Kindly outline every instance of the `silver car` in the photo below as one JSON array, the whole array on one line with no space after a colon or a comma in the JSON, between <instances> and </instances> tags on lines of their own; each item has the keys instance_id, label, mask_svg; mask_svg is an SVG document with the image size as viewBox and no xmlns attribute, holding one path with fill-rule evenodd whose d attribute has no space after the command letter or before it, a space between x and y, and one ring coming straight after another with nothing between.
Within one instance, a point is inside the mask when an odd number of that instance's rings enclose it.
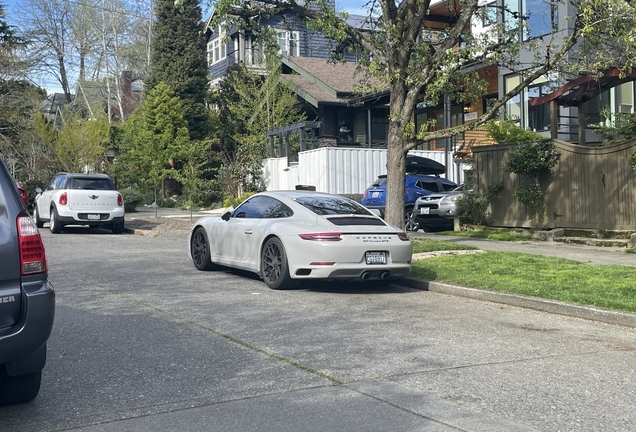
<instances>
[{"instance_id":1,"label":"silver car","mask_svg":"<svg viewBox=\"0 0 636 432\"><path fill-rule=\"evenodd\" d=\"M452 229L454 226L454 220L458 215L457 201L464 196L463 185L449 192L435 193L418 198L415 203L413 213L415 222L420 226L418 227L425 230L440 229Z\"/></svg>"}]
</instances>

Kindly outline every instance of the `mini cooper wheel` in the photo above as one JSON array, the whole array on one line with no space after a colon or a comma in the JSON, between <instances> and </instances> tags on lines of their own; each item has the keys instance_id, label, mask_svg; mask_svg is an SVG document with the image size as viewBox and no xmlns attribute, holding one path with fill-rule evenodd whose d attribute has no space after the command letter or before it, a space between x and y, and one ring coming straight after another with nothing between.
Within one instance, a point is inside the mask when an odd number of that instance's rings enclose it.
<instances>
[{"instance_id":1,"label":"mini cooper wheel","mask_svg":"<svg viewBox=\"0 0 636 432\"><path fill-rule=\"evenodd\" d=\"M194 266L199 270L204 271L208 271L214 269L215 265L211 262L210 247L206 231L203 227L198 227L192 235L190 245L190 251Z\"/></svg>"},{"instance_id":2,"label":"mini cooper wheel","mask_svg":"<svg viewBox=\"0 0 636 432\"><path fill-rule=\"evenodd\" d=\"M298 281L293 280L290 276L286 253L281 241L276 237L272 237L266 241L262 249L261 256L261 276L263 280L269 288L277 290L288 289L293 288L298 285Z\"/></svg>"},{"instance_id":3,"label":"mini cooper wheel","mask_svg":"<svg viewBox=\"0 0 636 432\"><path fill-rule=\"evenodd\" d=\"M33 211L33 218L37 228L42 228L44 224L44 222L40 219L37 205L35 205Z\"/></svg>"},{"instance_id":4,"label":"mini cooper wheel","mask_svg":"<svg viewBox=\"0 0 636 432\"><path fill-rule=\"evenodd\" d=\"M111 230L113 234L119 234L123 233L124 229L124 222L122 221L120 222L113 222L113 224L111 226Z\"/></svg>"},{"instance_id":5,"label":"mini cooper wheel","mask_svg":"<svg viewBox=\"0 0 636 432\"><path fill-rule=\"evenodd\" d=\"M61 224L58 220L58 214L56 209L52 207L50 214L49 226L50 228L51 233L55 233L56 234L61 232L63 228L63 224Z\"/></svg>"}]
</instances>

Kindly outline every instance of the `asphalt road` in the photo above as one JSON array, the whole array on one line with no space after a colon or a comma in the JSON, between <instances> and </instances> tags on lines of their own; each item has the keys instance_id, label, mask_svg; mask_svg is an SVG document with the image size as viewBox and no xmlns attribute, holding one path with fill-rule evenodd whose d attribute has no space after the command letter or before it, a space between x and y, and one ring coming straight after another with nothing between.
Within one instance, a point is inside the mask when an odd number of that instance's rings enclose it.
<instances>
[{"instance_id":1,"label":"asphalt road","mask_svg":"<svg viewBox=\"0 0 636 432\"><path fill-rule=\"evenodd\" d=\"M371 288L355 283L315 283L290 291L271 291L255 276L240 272L197 272L187 257L186 232L174 231L155 237L121 235L79 228L55 236L42 229L52 281L57 290L57 314L40 396L30 404L0 408L0 431L13 431L345 431L628 431L636 424L636 333L632 329L498 304L395 286Z\"/></svg>"}]
</instances>

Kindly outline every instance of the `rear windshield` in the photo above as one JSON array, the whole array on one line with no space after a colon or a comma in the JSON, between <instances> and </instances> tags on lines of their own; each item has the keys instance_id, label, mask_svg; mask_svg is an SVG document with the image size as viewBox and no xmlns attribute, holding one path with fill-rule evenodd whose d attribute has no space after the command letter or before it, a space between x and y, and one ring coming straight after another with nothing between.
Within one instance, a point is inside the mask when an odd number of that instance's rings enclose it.
<instances>
[{"instance_id":1,"label":"rear windshield","mask_svg":"<svg viewBox=\"0 0 636 432\"><path fill-rule=\"evenodd\" d=\"M380 177L373 182L372 186L377 187L386 185L387 181L387 178L385 177Z\"/></svg>"},{"instance_id":2,"label":"rear windshield","mask_svg":"<svg viewBox=\"0 0 636 432\"><path fill-rule=\"evenodd\" d=\"M366 208L354 201L340 197L330 196L309 196L307 197L300 197L295 199L296 202L319 215L349 215L353 214L358 215L372 215Z\"/></svg>"},{"instance_id":3,"label":"rear windshield","mask_svg":"<svg viewBox=\"0 0 636 432\"><path fill-rule=\"evenodd\" d=\"M114 186L111 180L107 178L101 178L97 179L93 178L71 178L69 189L77 189L100 190L115 190Z\"/></svg>"}]
</instances>

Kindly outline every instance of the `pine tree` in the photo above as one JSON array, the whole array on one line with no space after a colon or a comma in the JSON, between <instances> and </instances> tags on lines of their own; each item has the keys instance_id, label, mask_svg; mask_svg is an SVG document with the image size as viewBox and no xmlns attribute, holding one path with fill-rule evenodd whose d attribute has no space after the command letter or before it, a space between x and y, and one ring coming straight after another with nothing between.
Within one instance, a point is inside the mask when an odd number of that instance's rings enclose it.
<instances>
[{"instance_id":1,"label":"pine tree","mask_svg":"<svg viewBox=\"0 0 636 432\"><path fill-rule=\"evenodd\" d=\"M207 111L205 105L205 100L208 89L208 76L206 62L206 45L201 10L196 0L157 0L155 9L156 19L152 49L151 66L150 73L146 80L146 90L147 94L161 82L165 82L183 102L184 110L184 117L187 122L191 138L196 140L204 138L207 133Z\"/></svg>"}]
</instances>

